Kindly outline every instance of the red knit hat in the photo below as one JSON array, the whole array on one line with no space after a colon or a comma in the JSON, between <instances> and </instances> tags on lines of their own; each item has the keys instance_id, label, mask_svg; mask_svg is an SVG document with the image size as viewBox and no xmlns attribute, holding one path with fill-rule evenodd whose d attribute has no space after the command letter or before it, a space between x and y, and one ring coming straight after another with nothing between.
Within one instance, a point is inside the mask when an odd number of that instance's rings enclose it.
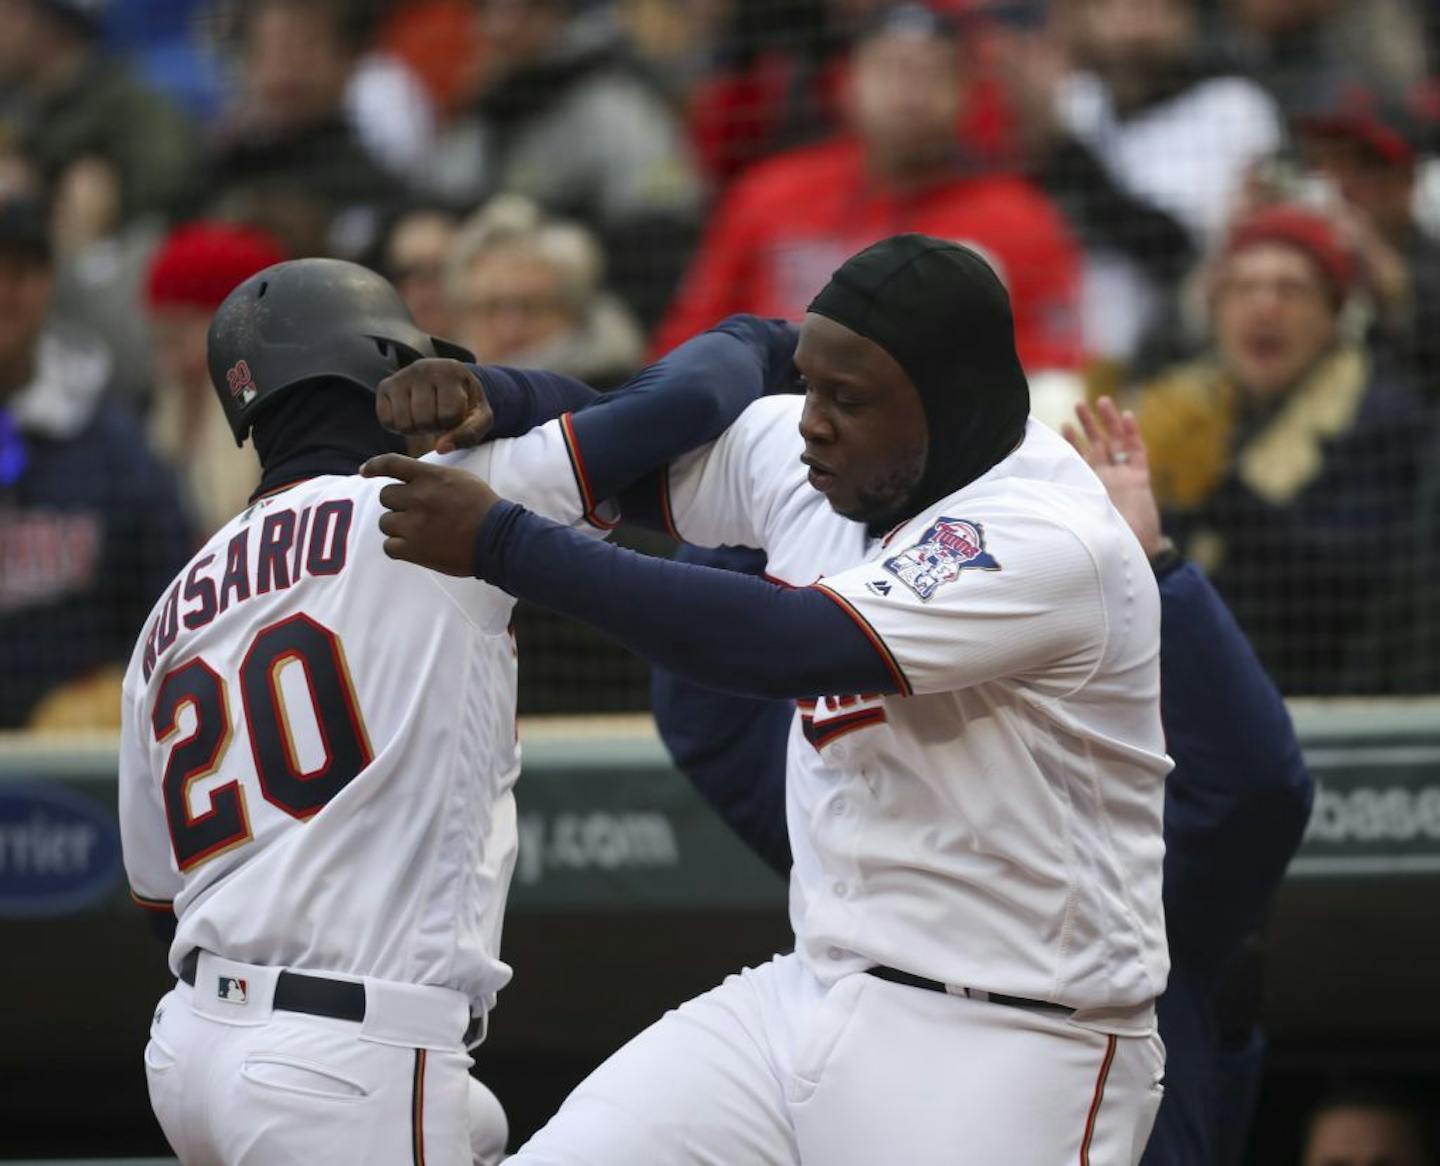
<instances>
[{"instance_id":1,"label":"red knit hat","mask_svg":"<svg viewBox=\"0 0 1440 1166\"><path fill-rule=\"evenodd\" d=\"M1226 257L1260 243L1280 243L1292 246L1304 252L1314 261L1330 284L1336 301L1343 301L1350 291L1356 276L1356 258L1331 221L1322 214L1298 204L1274 204L1263 208L1238 224L1231 232L1224 250Z\"/></svg>"},{"instance_id":2,"label":"red knit hat","mask_svg":"<svg viewBox=\"0 0 1440 1166\"><path fill-rule=\"evenodd\" d=\"M278 243L269 234L253 228L217 222L196 222L178 227L167 236L151 259L147 281L147 302L152 309L167 306L192 306L213 310L243 281L263 269L284 260L286 256Z\"/></svg>"}]
</instances>

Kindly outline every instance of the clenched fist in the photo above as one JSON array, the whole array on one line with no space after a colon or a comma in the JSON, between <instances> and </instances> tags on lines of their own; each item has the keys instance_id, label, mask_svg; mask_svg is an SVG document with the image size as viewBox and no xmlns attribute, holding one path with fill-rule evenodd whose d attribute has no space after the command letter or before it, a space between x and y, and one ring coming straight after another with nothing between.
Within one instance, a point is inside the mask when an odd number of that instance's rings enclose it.
<instances>
[{"instance_id":1,"label":"clenched fist","mask_svg":"<svg viewBox=\"0 0 1440 1166\"><path fill-rule=\"evenodd\" d=\"M381 516L379 526L386 538L383 549L388 557L421 565L456 577L472 576L476 537L487 515L501 499L484 480L464 471L395 454L386 454L368 460L359 471L367 478L384 477L398 479L381 489L379 499L388 512Z\"/></svg>"},{"instance_id":2,"label":"clenched fist","mask_svg":"<svg viewBox=\"0 0 1440 1166\"><path fill-rule=\"evenodd\" d=\"M494 418L481 381L470 367L456 359L426 358L414 362L383 380L377 388L376 412L380 424L394 432L408 436L440 434L435 443L435 451L443 453L480 444L492 426Z\"/></svg>"}]
</instances>

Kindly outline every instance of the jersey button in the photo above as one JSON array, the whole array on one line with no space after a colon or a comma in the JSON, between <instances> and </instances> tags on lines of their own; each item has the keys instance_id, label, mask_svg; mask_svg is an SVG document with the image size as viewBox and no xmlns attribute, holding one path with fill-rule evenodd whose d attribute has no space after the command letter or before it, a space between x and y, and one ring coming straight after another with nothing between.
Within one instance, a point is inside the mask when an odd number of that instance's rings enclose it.
<instances>
[{"instance_id":1,"label":"jersey button","mask_svg":"<svg viewBox=\"0 0 1440 1166\"><path fill-rule=\"evenodd\" d=\"M835 896L842 899L847 898L850 893L850 888L845 882L837 881L832 886L832 891Z\"/></svg>"},{"instance_id":2,"label":"jersey button","mask_svg":"<svg viewBox=\"0 0 1440 1166\"><path fill-rule=\"evenodd\" d=\"M834 799L831 804L830 809L832 815L837 817L845 815L849 808L847 799L842 796Z\"/></svg>"},{"instance_id":3,"label":"jersey button","mask_svg":"<svg viewBox=\"0 0 1440 1166\"><path fill-rule=\"evenodd\" d=\"M843 958L844 954L843 950L837 946L832 946L827 950L827 955L829 959L838 961Z\"/></svg>"}]
</instances>

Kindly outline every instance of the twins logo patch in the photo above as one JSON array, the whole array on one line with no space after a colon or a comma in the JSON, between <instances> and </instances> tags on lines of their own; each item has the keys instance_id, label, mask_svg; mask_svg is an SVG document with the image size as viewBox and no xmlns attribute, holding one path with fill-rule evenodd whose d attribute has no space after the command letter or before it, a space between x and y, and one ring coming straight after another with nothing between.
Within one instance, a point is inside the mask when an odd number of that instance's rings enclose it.
<instances>
[{"instance_id":1,"label":"twins logo patch","mask_svg":"<svg viewBox=\"0 0 1440 1166\"><path fill-rule=\"evenodd\" d=\"M1002 567L986 549L983 525L965 520L943 517L927 529L919 542L901 553L884 561L884 568L917 594L921 600L928 600L942 587L957 580L964 569L998 571Z\"/></svg>"},{"instance_id":2,"label":"twins logo patch","mask_svg":"<svg viewBox=\"0 0 1440 1166\"><path fill-rule=\"evenodd\" d=\"M257 393L251 370L246 360L241 359L226 372L226 381L232 396L238 398L242 404L248 404L253 401Z\"/></svg>"},{"instance_id":3,"label":"twins logo patch","mask_svg":"<svg viewBox=\"0 0 1440 1166\"><path fill-rule=\"evenodd\" d=\"M219 975L217 995L221 1001L236 1004L243 1004L247 1002L247 983L244 979Z\"/></svg>"}]
</instances>

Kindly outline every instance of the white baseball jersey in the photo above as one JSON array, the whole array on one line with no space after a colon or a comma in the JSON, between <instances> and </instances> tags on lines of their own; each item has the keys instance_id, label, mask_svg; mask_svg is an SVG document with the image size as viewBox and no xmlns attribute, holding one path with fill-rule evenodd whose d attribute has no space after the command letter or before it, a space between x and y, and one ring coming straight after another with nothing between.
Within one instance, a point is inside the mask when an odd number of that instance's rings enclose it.
<instances>
[{"instance_id":1,"label":"white baseball jersey","mask_svg":"<svg viewBox=\"0 0 1440 1166\"><path fill-rule=\"evenodd\" d=\"M767 550L771 578L793 586L817 585L845 610L885 657L902 695L839 694L801 704L789 739L787 813L794 860L789 899L799 954L823 981L879 963L954 985L1063 1004L1126 1031L1125 1013L1143 1008L1164 989L1168 966L1161 899L1163 781L1168 768L1159 713L1159 597L1146 557L1089 467L1060 437L1031 419L1020 447L984 475L879 539L837 513L806 481L797 396L759 400L722 439L676 462L669 475L670 516L680 536L699 545L749 545Z\"/></svg>"},{"instance_id":2,"label":"white baseball jersey","mask_svg":"<svg viewBox=\"0 0 1440 1166\"><path fill-rule=\"evenodd\" d=\"M174 908L179 927L169 954L172 970L192 947L240 961L455 988L484 1010L511 975L497 951L517 839L513 793L520 760L515 721L517 663L508 625L514 600L491 586L387 559L378 525L382 480L325 475L262 499L218 531L184 569L148 618L125 678L119 798L124 857L133 895L144 905ZM554 520L581 526L582 506L562 431L557 421L520 438L437 459L483 476L501 493Z\"/></svg>"}]
</instances>

